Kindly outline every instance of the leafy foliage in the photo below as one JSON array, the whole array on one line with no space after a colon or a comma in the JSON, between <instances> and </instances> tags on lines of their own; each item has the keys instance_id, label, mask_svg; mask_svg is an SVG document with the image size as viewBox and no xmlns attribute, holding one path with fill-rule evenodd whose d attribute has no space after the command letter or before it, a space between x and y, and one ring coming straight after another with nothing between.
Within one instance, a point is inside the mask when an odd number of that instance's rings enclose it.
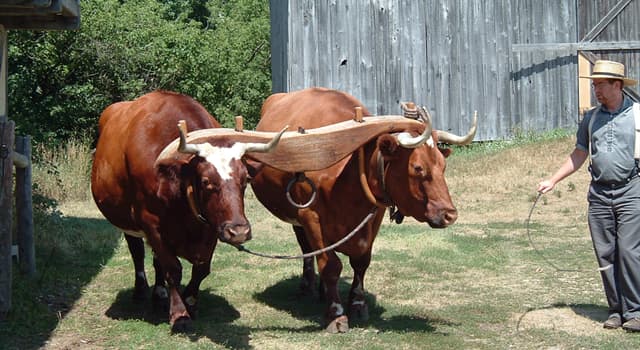
<instances>
[{"instance_id":1,"label":"leafy foliage","mask_svg":"<svg viewBox=\"0 0 640 350\"><path fill-rule=\"evenodd\" d=\"M199 101L224 125L231 126L235 115L244 115L248 129L256 125L261 103L271 90L270 73L269 15L268 2L256 0L212 0L208 1L144 0L88 0L81 2L81 28L76 31L10 31L9 36L9 67L8 86L10 118L16 121L18 133L32 135L36 142L56 144L73 137L94 136L99 116L104 108L114 102L133 99L145 93L158 89L173 90L192 96Z\"/></svg>"}]
</instances>

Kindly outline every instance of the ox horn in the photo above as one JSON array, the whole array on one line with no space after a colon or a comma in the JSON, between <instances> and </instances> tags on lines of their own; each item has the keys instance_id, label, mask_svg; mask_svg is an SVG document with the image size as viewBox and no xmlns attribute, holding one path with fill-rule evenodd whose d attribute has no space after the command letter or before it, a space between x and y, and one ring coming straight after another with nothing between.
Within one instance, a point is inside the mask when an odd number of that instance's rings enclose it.
<instances>
[{"instance_id":1,"label":"ox horn","mask_svg":"<svg viewBox=\"0 0 640 350\"><path fill-rule=\"evenodd\" d=\"M193 154L198 155L200 150L196 145L188 144L186 140L187 129L185 120L181 120L178 122L179 136L179 142L178 151L182 153Z\"/></svg>"},{"instance_id":2,"label":"ox horn","mask_svg":"<svg viewBox=\"0 0 640 350\"><path fill-rule=\"evenodd\" d=\"M276 147L285 131L288 129L288 125L287 125L267 143L241 143L244 149L243 154L249 152L264 153L269 152ZM186 122L183 120L179 120L178 126L180 134L179 139L178 152L199 155L201 148L196 144L191 144L187 143L186 138L187 133Z\"/></svg>"},{"instance_id":3,"label":"ox horn","mask_svg":"<svg viewBox=\"0 0 640 350\"><path fill-rule=\"evenodd\" d=\"M425 143L428 143L429 145L433 145L432 134L432 128L431 117L425 106L421 106L423 107L418 107L418 113L420 117L424 122L425 126L425 130L422 134L416 137L412 137L409 133L404 132L399 134L397 137L397 139L400 145L406 148L416 148L420 146Z\"/></svg>"},{"instance_id":4,"label":"ox horn","mask_svg":"<svg viewBox=\"0 0 640 350\"><path fill-rule=\"evenodd\" d=\"M287 130L289 126L287 125L267 143L245 143L245 153L252 152L261 153L265 153L269 152L276 147L279 142L282 135Z\"/></svg>"},{"instance_id":5,"label":"ox horn","mask_svg":"<svg viewBox=\"0 0 640 350\"><path fill-rule=\"evenodd\" d=\"M477 111L474 111L474 115L473 124L469 132L465 136L461 136L450 133L445 131L437 130L438 140L443 143L458 145L466 145L470 143L473 139L476 133L477 127Z\"/></svg>"}]
</instances>

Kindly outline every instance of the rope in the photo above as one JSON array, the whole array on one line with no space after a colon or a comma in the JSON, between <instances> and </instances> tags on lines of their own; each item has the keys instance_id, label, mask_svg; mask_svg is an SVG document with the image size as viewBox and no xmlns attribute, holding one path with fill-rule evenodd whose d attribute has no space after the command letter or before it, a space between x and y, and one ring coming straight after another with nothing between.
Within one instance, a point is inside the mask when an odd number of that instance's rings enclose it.
<instances>
[{"instance_id":1,"label":"rope","mask_svg":"<svg viewBox=\"0 0 640 350\"><path fill-rule=\"evenodd\" d=\"M570 269L560 268L545 256L536 246L533 241L530 231L530 222L532 214L539 199L543 195L539 191L529 212L526 222L526 230L528 239L531 246L534 250L546 263L552 267L558 272L582 272L593 271L590 269ZM612 267L612 264L598 269L596 270L601 271L608 269Z\"/></svg>"},{"instance_id":2,"label":"rope","mask_svg":"<svg viewBox=\"0 0 640 350\"><path fill-rule=\"evenodd\" d=\"M340 240L333 244L324 248L308 253L300 255L295 256L277 255L271 255L252 251L246 248L242 245L235 246L239 250L256 256L275 259L303 259L316 256L323 253L334 249L345 242L351 238L376 214L377 210L378 209L374 208L373 209L362 221L362 222L347 235Z\"/></svg>"}]
</instances>

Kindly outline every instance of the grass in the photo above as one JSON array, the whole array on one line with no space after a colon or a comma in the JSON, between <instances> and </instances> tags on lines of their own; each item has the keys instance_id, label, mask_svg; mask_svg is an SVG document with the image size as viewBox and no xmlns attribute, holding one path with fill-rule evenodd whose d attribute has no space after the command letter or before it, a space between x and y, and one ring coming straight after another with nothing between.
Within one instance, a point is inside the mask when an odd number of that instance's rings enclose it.
<instances>
[{"instance_id":1,"label":"grass","mask_svg":"<svg viewBox=\"0 0 640 350\"><path fill-rule=\"evenodd\" d=\"M536 136L529 136L502 144L484 144L456 149L448 164L447 177L452 196L459 210L459 222L444 230L434 230L409 218L400 226L386 221L374 245L373 258L365 280L371 317L367 323L353 323L348 334L329 335L319 326L324 305L311 297L295 297L302 265L299 261L278 261L247 255L225 244L217 245L211 275L202 284L199 316L190 335L170 335L166 315L152 312L149 304L132 304L133 269L123 237L103 219L87 196L67 197L38 218L37 277L28 280L14 271L13 309L0 327L0 349L148 349L290 349L294 348L317 349L509 349L637 349L640 345L639 335L603 330L600 323L606 318L606 304L586 224L586 192L589 174L583 169L558 185L555 191L540 198L532 214L528 232L525 223L535 196L535 185L556 169L572 149L574 141L571 135ZM248 191L246 211L256 236L246 247L256 251L287 255L300 252L289 225L272 217ZM346 298L352 274L346 258L340 288ZM184 282L190 277L189 263L183 263ZM147 273L151 275L151 257L147 255ZM60 177L66 185L66 176L62 171ZM83 169L79 164L70 168Z\"/></svg>"}]
</instances>

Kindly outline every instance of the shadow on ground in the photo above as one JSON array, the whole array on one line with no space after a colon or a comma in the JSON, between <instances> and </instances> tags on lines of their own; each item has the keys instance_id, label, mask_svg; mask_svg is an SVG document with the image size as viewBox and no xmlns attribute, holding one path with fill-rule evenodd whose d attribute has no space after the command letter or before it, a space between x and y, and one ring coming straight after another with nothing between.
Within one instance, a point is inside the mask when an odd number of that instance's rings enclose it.
<instances>
[{"instance_id":1,"label":"shadow on ground","mask_svg":"<svg viewBox=\"0 0 640 350\"><path fill-rule=\"evenodd\" d=\"M296 276L280 281L261 292L254 295L254 299L274 308L285 312L298 319L313 322L318 326L289 329L286 331L295 332L323 331L323 316L325 311L326 303L317 296L301 295L299 291L300 279ZM385 317L385 308L379 305L374 294L367 293L366 300L369 307L369 321L350 319L349 324L350 328L360 328L373 327L381 331L414 332L434 332L436 324L451 324L447 320L408 315ZM343 303L347 302L350 285L344 278L339 281L339 288ZM271 328L262 328L268 330Z\"/></svg>"},{"instance_id":2,"label":"shadow on ground","mask_svg":"<svg viewBox=\"0 0 640 350\"><path fill-rule=\"evenodd\" d=\"M213 294L208 290L200 290L198 304L198 312L192 323L191 328L185 336L194 342L203 337L209 338L213 343L217 343L222 347L230 347L236 349L250 349L249 340L250 329L232 323L240 317L240 313L223 297ZM113 303L104 314L109 317L116 320L139 320L154 325L168 324L169 320L168 310L154 310L150 297L141 302L133 302L133 288L118 293Z\"/></svg>"},{"instance_id":3,"label":"shadow on ground","mask_svg":"<svg viewBox=\"0 0 640 350\"><path fill-rule=\"evenodd\" d=\"M34 238L36 246L36 276L28 278L20 274L17 264L13 265L12 292L12 306L6 317L0 324L0 347L4 349L37 349L43 347L60 322L80 297L85 286L98 274L117 249L121 235L105 220L92 218L54 216L50 218L38 218L44 221L44 229L37 230Z\"/></svg>"}]
</instances>

